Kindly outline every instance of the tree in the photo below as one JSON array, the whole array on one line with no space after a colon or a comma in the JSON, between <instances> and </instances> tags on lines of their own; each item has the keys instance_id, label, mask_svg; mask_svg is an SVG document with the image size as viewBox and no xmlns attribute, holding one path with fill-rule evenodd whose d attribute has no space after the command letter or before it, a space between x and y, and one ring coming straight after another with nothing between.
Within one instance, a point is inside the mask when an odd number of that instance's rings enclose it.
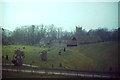
<instances>
[{"instance_id":1,"label":"tree","mask_svg":"<svg viewBox=\"0 0 120 80\"><path fill-rule=\"evenodd\" d=\"M63 33L62 28L57 28L57 39L60 39L62 36L62 31Z\"/></svg>"},{"instance_id":2,"label":"tree","mask_svg":"<svg viewBox=\"0 0 120 80\"><path fill-rule=\"evenodd\" d=\"M111 39L114 41L120 41L120 28L119 28L117 29L116 29L112 32Z\"/></svg>"},{"instance_id":3,"label":"tree","mask_svg":"<svg viewBox=\"0 0 120 80\"><path fill-rule=\"evenodd\" d=\"M2 44L5 45L13 44L12 33L12 32L3 28L1 28L2 30L1 29L2 33Z\"/></svg>"},{"instance_id":4,"label":"tree","mask_svg":"<svg viewBox=\"0 0 120 80\"><path fill-rule=\"evenodd\" d=\"M84 28L83 30L82 27L76 27L76 30L74 31L69 32L67 31L63 31L62 28L56 28L55 25L51 24L52 25L46 25L40 24L42 25L35 25L25 26L17 27L14 31L10 31L3 28L1 28L2 36L2 43L3 45L16 44L21 44L34 45L40 43L46 44L50 42L53 44L54 41L57 41L62 42L64 40L68 41L69 40L73 37L76 37L77 41L78 44L85 43L89 43L105 41L120 41L120 37L118 37L120 32L120 28L116 29L112 31L109 31L105 28L100 28L92 30L92 29L87 32Z\"/></svg>"}]
</instances>

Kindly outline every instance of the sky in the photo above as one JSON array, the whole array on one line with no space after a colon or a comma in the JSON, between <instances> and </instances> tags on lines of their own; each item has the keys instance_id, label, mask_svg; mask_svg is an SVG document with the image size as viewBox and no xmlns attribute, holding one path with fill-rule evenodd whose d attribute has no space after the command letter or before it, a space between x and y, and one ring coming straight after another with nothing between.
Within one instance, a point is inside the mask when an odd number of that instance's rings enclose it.
<instances>
[{"instance_id":1,"label":"sky","mask_svg":"<svg viewBox=\"0 0 120 80\"><path fill-rule=\"evenodd\" d=\"M79 26L86 30L92 29L103 28L114 29L118 27L118 3L116 2L1 2L0 5L1 12L0 15L1 19L0 20L0 26L4 27L4 28L12 31L17 27L23 26L26 25L38 25L42 24L46 25L53 24L57 27L61 27L64 29L62 30L72 31L77 26Z\"/></svg>"}]
</instances>

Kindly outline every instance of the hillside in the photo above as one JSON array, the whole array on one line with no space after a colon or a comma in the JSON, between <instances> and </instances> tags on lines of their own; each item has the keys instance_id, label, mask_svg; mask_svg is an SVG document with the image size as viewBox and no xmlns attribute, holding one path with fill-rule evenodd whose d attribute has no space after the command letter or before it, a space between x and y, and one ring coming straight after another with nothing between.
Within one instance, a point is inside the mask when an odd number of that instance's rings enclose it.
<instances>
[{"instance_id":1,"label":"hillside","mask_svg":"<svg viewBox=\"0 0 120 80\"><path fill-rule=\"evenodd\" d=\"M3 60L3 65L8 63L11 64L12 64L11 61L13 56L14 50L18 49L19 48L25 52L25 57L24 64L31 64L33 60L34 62L33 66L34 65L39 66L41 68L52 68L52 63L53 65L53 69L67 69L74 70L91 71L99 71L106 72L111 71L113 72L118 70L118 49L117 42L101 42L103 43L90 44L82 45L75 47L67 47L65 52L62 51L61 55L58 55L59 51L63 49L62 47L55 47L53 46L50 48L45 47L47 48L41 47L43 48L36 46L31 46L19 45L15 45L3 46L2 49L2 54L3 56L8 55L9 57L9 61ZM41 61L40 57L39 52L43 50L47 50L48 52L48 56L47 54L48 59L49 60L45 62ZM62 67L60 67L60 62L62 65ZM25 47L25 49L21 49L24 47Z\"/></svg>"}]
</instances>

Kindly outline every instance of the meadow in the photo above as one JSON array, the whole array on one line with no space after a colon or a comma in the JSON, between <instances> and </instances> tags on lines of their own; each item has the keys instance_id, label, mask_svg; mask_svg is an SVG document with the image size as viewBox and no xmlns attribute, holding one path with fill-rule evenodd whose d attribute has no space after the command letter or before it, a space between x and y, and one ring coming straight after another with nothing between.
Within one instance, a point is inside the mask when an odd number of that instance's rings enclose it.
<instances>
[{"instance_id":1,"label":"meadow","mask_svg":"<svg viewBox=\"0 0 120 80\"><path fill-rule=\"evenodd\" d=\"M102 43L98 43L90 44L80 45L76 47L66 47L66 51L64 53L62 46L51 46L50 48L48 47L30 46L28 45L14 45L2 46L2 54L3 56L8 55L9 57L9 61L8 61L4 59L3 61L3 65L8 64L12 64L11 59L12 61L13 55L15 50L20 48L25 54L25 58L23 63L26 64L30 64L34 61L33 65L39 66L40 68L57 69L65 69L74 70L87 71L91 71L108 72L114 72L118 71L118 43L116 42L100 42ZM40 58L40 53L42 50L46 50L47 52L47 56L48 60L46 61L42 61ZM62 50L61 55L59 55L59 51ZM62 65L62 67L60 67L60 62ZM25 49L22 48L25 47ZM53 64L53 68L52 66Z\"/></svg>"}]
</instances>

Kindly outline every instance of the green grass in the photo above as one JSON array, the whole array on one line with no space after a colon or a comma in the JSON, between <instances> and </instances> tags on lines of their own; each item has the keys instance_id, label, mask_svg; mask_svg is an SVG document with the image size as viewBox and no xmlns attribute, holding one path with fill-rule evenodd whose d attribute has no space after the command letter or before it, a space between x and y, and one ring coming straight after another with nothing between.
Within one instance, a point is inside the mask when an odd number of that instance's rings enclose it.
<instances>
[{"instance_id":1,"label":"green grass","mask_svg":"<svg viewBox=\"0 0 120 80\"><path fill-rule=\"evenodd\" d=\"M59 50L63 48L59 47L51 47L49 52L48 49L50 48L42 48L35 46L17 45L2 46L2 55L4 55L5 56L6 54L9 55L10 60L8 61L4 60L3 64L7 63L11 63L12 57L14 53L15 47L20 48L25 47L25 49L21 49L25 52L25 56L24 63L26 64L30 64L34 59L35 63L32 65L36 65L40 67L41 68L52 68L51 65L54 64L54 69L65 69L64 67L66 67L66 69L77 70L90 71L100 71L107 72L109 71L109 67L112 67L112 70L113 72L118 70L118 49L117 42L105 42L101 43L91 44L81 45L77 47L68 47L66 52L62 52L62 54L60 57L58 54ZM48 56L47 54L48 60L49 61L43 62L45 61L41 61L40 57L39 52L43 50L43 49L48 51ZM58 67L61 62L63 65L63 67Z\"/></svg>"}]
</instances>

